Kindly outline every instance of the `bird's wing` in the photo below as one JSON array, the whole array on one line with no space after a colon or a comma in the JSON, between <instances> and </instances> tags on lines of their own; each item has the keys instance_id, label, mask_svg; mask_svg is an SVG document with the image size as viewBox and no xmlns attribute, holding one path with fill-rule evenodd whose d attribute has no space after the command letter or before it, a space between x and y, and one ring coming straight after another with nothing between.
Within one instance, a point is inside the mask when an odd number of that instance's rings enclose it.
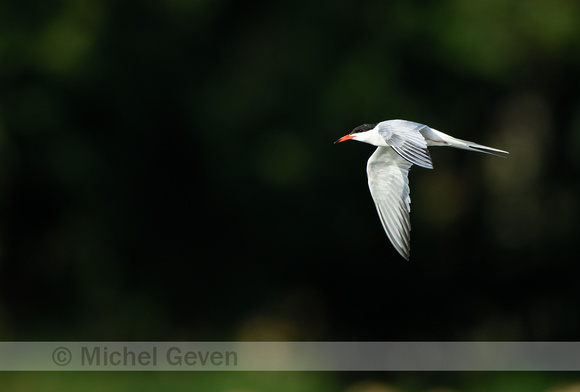
<instances>
[{"instance_id":1,"label":"bird's wing","mask_svg":"<svg viewBox=\"0 0 580 392\"><path fill-rule=\"evenodd\" d=\"M384 229L392 244L403 257L408 260L410 255L410 232L411 228L410 221L410 189L408 183L408 173L412 164L398 155L390 147L378 147L368 160L367 172L369 187Z\"/></svg>"},{"instance_id":2,"label":"bird's wing","mask_svg":"<svg viewBox=\"0 0 580 392\"><path fill-rule=\"evenodd\" d=\"M426 140L420 132L424 128L430 128L425 125L404 120L391 120L382 122L377 125L379 132L389 146L399 154L403 158L413 164L429 169L433 169L431 158L427 146Z\"/></svg>"}]
</instances>

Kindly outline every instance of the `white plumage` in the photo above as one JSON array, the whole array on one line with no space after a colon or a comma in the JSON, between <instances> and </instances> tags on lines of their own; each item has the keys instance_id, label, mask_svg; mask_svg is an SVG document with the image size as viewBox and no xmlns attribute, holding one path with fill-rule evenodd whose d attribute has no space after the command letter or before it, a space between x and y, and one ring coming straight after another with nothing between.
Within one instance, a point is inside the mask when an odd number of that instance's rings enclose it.
<instances>
[{"instance_id":1,"label":"white plumage","mask_svg":"<svg viewBox=\"0 0 580 392\"><path fill-rule=\"evenodd\" d=\"M404 120L390 120L374 124L364 124L356 128L352 132L336 141L336 143L352 139L374 145L378 147L368 160L367 167L368 182L372 197L375 203L380 220L387 235L394 247L408 261L410 254L410 190L408 182L408 171L413 164L430 169L434 168L427 146L447 146L495 155L508 154L508 152L452 137L425 125Z\"/></svg>"}]
</instances>

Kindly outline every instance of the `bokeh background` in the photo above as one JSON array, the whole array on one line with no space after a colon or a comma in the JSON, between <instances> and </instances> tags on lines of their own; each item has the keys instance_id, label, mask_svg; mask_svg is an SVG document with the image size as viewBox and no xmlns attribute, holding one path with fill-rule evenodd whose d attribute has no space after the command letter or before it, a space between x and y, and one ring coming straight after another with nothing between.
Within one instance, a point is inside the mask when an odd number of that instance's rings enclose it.
<instances>
[{"instance_id":1,"label":"bokeh background","mask_svg":"<svg viewBox=\"0 0 580 392\"><path fill-rule=\"evenodd\" d=\"M71 0L31 0L0 2L0 339L5 340L383 340L580 340L580 256L578 239L580 159L580 5L577 0L308 1L159 0L153 1ZM346 391L352 392L482 390L573 391L577 374L479 373L354 373L222 374L122 373L0 374L5 390L105 390ZM382 230L366 184L366 161L374 147L352 142L333 146L333 142L359 124L399 118L422 122L451 135L510 151L508 160L451 149L431 149L435 170L413 169L410 175L413 225L411 262L399 257Z\"/></svg>"}]
</instances>

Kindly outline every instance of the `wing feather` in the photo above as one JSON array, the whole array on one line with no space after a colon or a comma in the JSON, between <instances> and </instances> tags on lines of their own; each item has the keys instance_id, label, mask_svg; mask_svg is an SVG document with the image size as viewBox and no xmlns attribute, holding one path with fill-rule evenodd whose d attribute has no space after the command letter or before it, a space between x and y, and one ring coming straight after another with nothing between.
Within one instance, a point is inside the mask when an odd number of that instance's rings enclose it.
<instances>
[{"instance_id":1,"label":"wing feather","mask_svg":"<svg viewBox=\"0 0 580 392\"><path fill-rule=\"evenodd\" d=\"M388 237L395 248L407 261L410 255L410 233L411 229L410 220L410 190L408 182L408 171L413 164L400 156L388 147L378 147L368 160L367 167L367 174L370 191L383 227Z\"/></svg>"},{"instance_id":2,"label":"wing feather","mask_svg":"<svg viewBox=\"0 0 580 392\"><path fill-rule=\"evenodd\" d=\"M421 132L423 128L430 128L425 125L404 120L389 120L378 124L378 130L381 135L389 146L399 154L403 158L411 163L425 168L432 169L433 167L429 151L428 150L426 141Z\"/></svg>"}]
</instances>

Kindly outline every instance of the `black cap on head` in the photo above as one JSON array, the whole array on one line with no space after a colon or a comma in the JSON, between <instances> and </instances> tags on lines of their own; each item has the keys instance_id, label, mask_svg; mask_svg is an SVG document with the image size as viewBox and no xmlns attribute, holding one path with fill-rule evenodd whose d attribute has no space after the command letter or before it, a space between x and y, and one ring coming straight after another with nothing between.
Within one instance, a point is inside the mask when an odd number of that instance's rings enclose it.
<instances>
[{"instance_id":1,"label":"black cap on head","mask_svg":"<svg viewBox=\"0 0 580 392\"><path fill-rule=\"evenodd\" d=\"M370 130L376 127L377 123L372 123L374 124L363 124L353 129L350 134L352 134L369 131Z\"/></svg>"}]
</instances>

